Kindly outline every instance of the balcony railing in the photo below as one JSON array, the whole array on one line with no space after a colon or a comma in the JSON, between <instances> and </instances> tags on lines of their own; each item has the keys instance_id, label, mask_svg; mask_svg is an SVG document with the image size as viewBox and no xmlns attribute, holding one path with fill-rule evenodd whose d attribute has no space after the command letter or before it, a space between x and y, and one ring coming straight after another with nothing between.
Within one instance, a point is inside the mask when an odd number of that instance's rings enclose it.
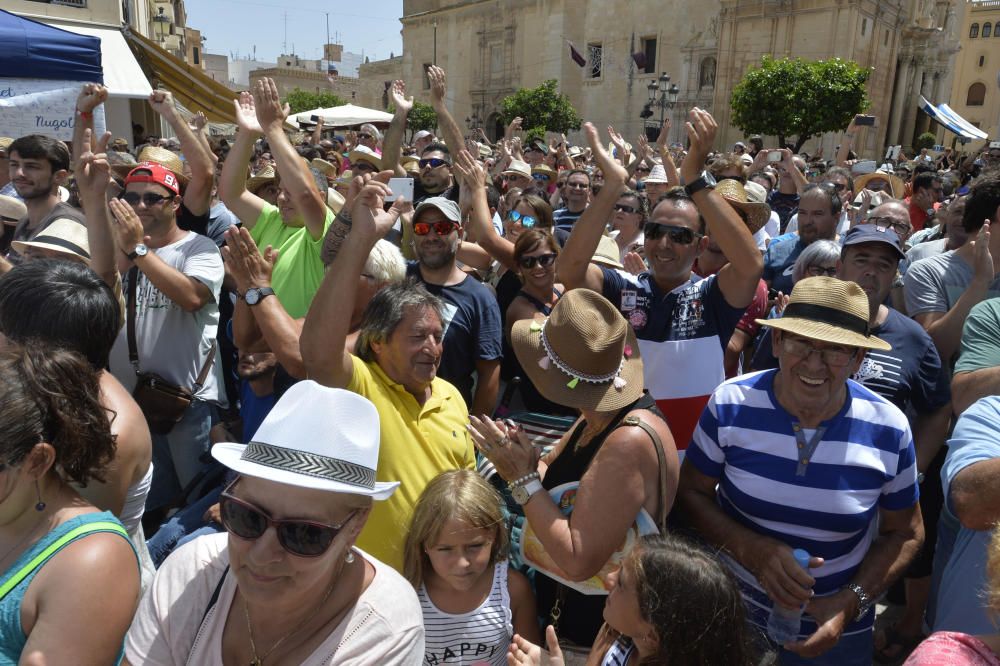
<instances>
[{"instance_id":1,"label":"balcony railing","mask_svg":"<svg viewBox=\"0 0 1000 666\"><path fill-rule=\"evenodd\" d=\"M70 6L80 8L87 8L87 0L49 0L50 4L59 5Z\"/></svg>"}]
</instances>

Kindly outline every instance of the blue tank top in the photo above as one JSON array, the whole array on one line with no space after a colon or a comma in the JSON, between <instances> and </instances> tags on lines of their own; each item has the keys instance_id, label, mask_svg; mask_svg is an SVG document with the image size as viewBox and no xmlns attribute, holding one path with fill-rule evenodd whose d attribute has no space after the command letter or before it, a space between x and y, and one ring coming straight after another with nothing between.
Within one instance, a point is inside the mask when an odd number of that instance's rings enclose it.
<instances>
[{"instance_id":1,"label":"blue tank top","mask_svg":"<svg viewBox=\"0 0 1000 666\"><path fill-rule=\"evenodd\" d=\"M21 624L21 606L24 595L35 575L49 559L67 545L87 535L102 532L119 533L125 541L131 544L124 529L111 512L96 512L78 516L59 525L35 543L6 571L0 577L0 587L6 583L36 557L61 538L82 527L97 523L109 523L105 525L95 525L91 531L84 531L62 544L47 556L0 600L0 664L17 664L27 640Z\"/></svg>"}]
</instances>

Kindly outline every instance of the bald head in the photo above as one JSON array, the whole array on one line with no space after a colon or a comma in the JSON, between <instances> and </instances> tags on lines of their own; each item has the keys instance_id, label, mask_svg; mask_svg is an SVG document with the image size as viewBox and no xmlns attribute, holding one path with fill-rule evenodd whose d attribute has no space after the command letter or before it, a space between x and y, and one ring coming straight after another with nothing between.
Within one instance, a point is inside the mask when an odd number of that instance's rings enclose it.
<instances>
[{"instance_id":1,"label":"bald head","mask_svg":"<svg viewBox=\"0 0 1000 666\"><path fill-rule=\"evenodd\" d=\"M907 205L901 200L890 200L884 202L872 209L869 213L867 221L876 224L881 227L891 226L905 244L912 232L912 226Z\"/></svg>"}]
</instances>

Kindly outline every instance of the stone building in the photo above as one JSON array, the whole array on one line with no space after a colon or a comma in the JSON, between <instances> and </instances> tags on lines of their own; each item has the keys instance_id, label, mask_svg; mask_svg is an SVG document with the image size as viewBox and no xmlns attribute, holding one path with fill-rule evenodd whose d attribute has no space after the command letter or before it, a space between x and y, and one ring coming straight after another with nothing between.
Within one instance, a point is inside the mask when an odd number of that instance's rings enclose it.
<instances>
[{"instance_id":1,"label":"stone building","mask_svg":"<svg viewBox=\"0 0 1000 666\"><path fill-rule=\"evenodd\" d=\"M965 10L963 18L956 23L961 49L956 60L949 104L958 114L977 127L989 133L991 140L1000 140L1000 29L1000 0L973 0L959 5ZM941 129L938 144L960 147L956 136ZM971 141L966 148L977 151L986 141ZM931 100L936 103L948 100Z\"/></svg>"},{"instance_id":2,"label":"stone building","mask_svg":"<svg viewBox=\"0 0 1000 666\"><path fill-rule=\"evenodd\" d=\"M650 0L404 0L403 33L403 74L425 102L428 84L423 70L433 62L445 68L449 81L449 105L456 118L485 126L494 137L499 132L498 113L501 100L519 88L536 86L546 79L556 79L582 116L602 129L611 123L631 141L647 128L639 115L649 98L648 86L666 72L680 89L676 106L664 111L672 118L671 140L684 140L683 121L693 104L712 110L721 125L717 147L728 146L744 135L729 123L729 99L734 83L765 54L819 59L842 57L872 68L869 90L877 126L859 138L862 151L876 153L892 143L908 144L918 132L918 91L948 91L956 40L952 27L956 20L955 0L705 0L676 2L669 6ZM831 156L839 136L829 135L811 140L804 149L812 152L821 146ZM582 68L570 57L570 42L586 60ZM652 121L659 122L661 109L654 107Z\"/></svg>"}]
</instances>

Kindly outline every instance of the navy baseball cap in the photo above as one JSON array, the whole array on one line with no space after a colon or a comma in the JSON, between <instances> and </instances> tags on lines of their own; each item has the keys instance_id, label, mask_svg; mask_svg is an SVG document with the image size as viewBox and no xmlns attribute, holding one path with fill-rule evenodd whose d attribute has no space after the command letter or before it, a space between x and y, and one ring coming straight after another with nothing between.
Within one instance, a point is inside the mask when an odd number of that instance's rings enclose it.
<instances>
[{"instance_id":1,"label":"navy baseball cap","mask_svg":"<svg viewBox=\"0 0 1000 666\"><path fill-rule=\"evenodd\" d=\"M902 243L897 233L891 228L885 228L879 227L873 224L861 224L853 227L846 233L843 245L845 247L852 245L875 242L880 242L890 245L896 252L900 259L905 259L906 257L902 247Z\"/></svg>"}]
</instances>

